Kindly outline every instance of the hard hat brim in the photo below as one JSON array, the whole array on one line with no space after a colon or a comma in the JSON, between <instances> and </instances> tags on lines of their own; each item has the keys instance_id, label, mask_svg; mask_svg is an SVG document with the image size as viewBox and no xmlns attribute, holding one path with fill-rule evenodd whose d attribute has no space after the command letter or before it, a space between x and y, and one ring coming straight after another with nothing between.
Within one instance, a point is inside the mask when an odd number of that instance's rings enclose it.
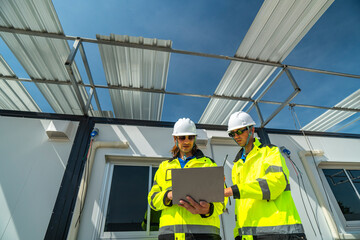
<instances>
[{"instance_id":1,"label":"hard hat brim","mask_svg":"<svg viewBox=\"0 0 360 240\"><path fill-rule=\"evenodd\" d=\"M191 132L188 133L174 134L171 135L174 136L189 136L194 135L192 136L196 136L198 135Z\"/></svg>"},{"instance_id":2,"label":"hard hat brim","mask_svg":"<svg viewBox=\"0 0 360 240\"><path fill-rule=\"evenodd\" d=\"M251 124L249 125L242 125L236 126L232 128L227 130L228 134L229 133L234 130L241 128L255 126L255 124Z\"/></svg>"}]
</instances>

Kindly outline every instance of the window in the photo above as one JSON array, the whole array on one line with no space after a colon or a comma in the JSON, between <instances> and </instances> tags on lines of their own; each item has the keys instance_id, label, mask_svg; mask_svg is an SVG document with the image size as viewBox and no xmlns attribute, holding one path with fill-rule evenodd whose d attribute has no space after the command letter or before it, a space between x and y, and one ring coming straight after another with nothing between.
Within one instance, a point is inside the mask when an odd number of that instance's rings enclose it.
<instances>
[{"instance_id":1,"label":"window","mask_svg":"<svg viewBox=\"0 0 360 240\"><path fill-rule=\"evenodd\" d=\"M322 170L331 190L333 196L334 202L337 202L337 206L335 203L336 210L342 214L345 227L360 227L360 170L343 169L337 168L339 169L322 169Z\"/></svg>"},{"instance_id":2,"label":"window","mask_svg":"<svg viewBox=\"0 0 360 240\"><path fill-rule=\"evenodd\" d=\"M138 164L114 163L108 163L108 175L105 185L104 198L103 219L101 228L102 230L101 238L105 239L110 238L128 239L138 237L142 239L147 238L152 239L157 239L158 231L153 225L147 226L150 221L145 220L145 214L149 216L152 221L155 215L159 213L151 210L147 201L147 197L152 185L155 173L158 167L153 164L146 164L142 163Z\"/></svg>"}]
</instances>

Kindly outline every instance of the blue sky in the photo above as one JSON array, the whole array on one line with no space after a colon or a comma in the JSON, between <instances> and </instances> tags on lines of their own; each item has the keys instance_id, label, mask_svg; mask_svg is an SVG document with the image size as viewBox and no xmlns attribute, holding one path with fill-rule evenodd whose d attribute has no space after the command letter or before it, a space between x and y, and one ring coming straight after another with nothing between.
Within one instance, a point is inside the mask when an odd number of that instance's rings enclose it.
<instances>
[{"instance_id":1,"label":"blue sky","mask_svg":"<svg viewBox=\"0 0 360 240\"><path fill-rule=\"evenodd\" d=\"M95 39L96 34L108 35L111 33L125 35L172 40L174 49L233 56L245 35L262 4L262 1L234 0L191 0L174 1L158 0L105 0L101 1L87 0L53 0L54 6L66 35L85 37ZM313 27L282 63L360 75L360 0L339 0L334 2ZM171 54L170 64L166 91L202 94L213 94L230 62L223 60L176 54ZM360 80L356 79L291 70L302 91L292 102L296 103L329 106L334 105L355 91L360 88ZM175 121L181 117L189 117L197 122L210 99L166 95L164 105L162 121ZM98 48L95 44L84 43L95 84L106 85L106 83ZM284 75L262 99L277 101L284 101L293 91L289 81ZM266 126L273 128L294 129L294 123L289 110L286 108ZM302 126L324 112L324 110L302 108L295 108ZM17 61L7 49L2 48L3 55L18 77L29 78ZM53 112L34 85L30 83L24 83L44 112ZM106 90L98 90L103 110L112 110L111 102ZM278 105L260 104L265 119ZM358 122L342 130L341 132L360 133L360 120ZM358 118L360 114L358 112L344 123ZM251 110L251 115L258 121L256 112ZM78 68L83 67L78 55Z\"/></svg>"}]
</instances>

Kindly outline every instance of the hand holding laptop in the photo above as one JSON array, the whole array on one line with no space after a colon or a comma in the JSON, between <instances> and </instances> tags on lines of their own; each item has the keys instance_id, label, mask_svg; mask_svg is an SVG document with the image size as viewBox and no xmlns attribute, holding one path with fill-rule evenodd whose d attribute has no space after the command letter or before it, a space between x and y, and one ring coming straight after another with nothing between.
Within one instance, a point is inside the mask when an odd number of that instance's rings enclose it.
<instances>
[{"instance_id":1,"label":"hand holding laptop","mask_svg":"<svg viewBox=\"0 0 360 240\"><path fill-rule=\"evenodd\" d=\"M209 213L210 209L210 205L208 202L204 201L200 201L200 203L196 202L192 197L188 196L186 198L187 201L182 200L178 201L180 202L179 206L183 207L193 214L201 214L205 215Z\"/></svg>"},{"instance_id":2,"label":"hand holding laptop","mask_svg":"<svg viewBox=\"0 0 360 240\"><path fill-rule=\"evenodd\" d=\"M192 168L176 169L172 169L171 173L172 183L172 192L166 197L172 197L173 204L179 204L180 200L187 201L187 196L191 196L192 200L198 204L202 201L210 203L211 202L224 202L224 172L223 167L203 167L201 168ZM202 205L196 206L198 207Z\"/></svg>"}]
</instances>

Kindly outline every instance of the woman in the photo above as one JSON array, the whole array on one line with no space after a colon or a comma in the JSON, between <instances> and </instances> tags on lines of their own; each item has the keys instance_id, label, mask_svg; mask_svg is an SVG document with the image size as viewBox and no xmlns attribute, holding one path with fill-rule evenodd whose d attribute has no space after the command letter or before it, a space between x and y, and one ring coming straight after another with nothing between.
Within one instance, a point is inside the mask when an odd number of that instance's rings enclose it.
<instances>
[{"instance_id":1,"label":"woman","mask_svg":"<svg viewBox=\"0 0 360 240\"><path fill-rule=\"evenodd\" d=\"M196 128L194 122L187 118L181 118L175 123L173 131L174 146L171 151L173 158L162 162L156 172L153 186L148 196L148 201L151 208L157 211L163 210L160 219L159 239L175 239L179 240L196 239L221 239L220 234L220 224L219 215L222 214L225 208L225 204L221 203L209 203L205 201L198 203L188 196L187 201L181 200L177 203L172 203L172 192L171 169L179 168L210 167L216 166L215 162L211 159L205 156L196 146Z\"/></svg>"}]
</instances>

